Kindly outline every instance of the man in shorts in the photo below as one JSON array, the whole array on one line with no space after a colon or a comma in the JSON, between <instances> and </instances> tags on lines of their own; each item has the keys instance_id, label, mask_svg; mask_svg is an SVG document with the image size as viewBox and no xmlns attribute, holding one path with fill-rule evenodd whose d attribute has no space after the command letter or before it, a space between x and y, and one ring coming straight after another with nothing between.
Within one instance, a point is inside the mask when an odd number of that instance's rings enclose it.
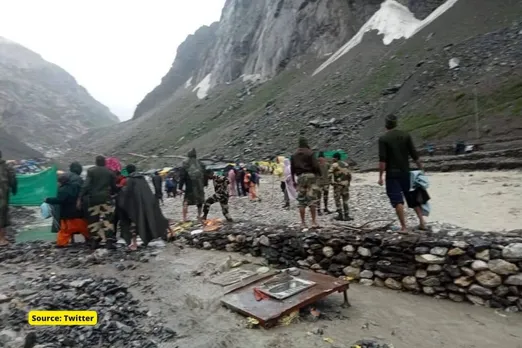
<instances>
[{"instance_id":1,"label":"man in shorts","mask_svg":"<svg viewBox=\"0 0 522 348\"><path fill-rule=\"evenodd\" d=\"M299 139L299 147L291 158L291 170L293 183L297 188L298 192L297 197L302 227L306 228L305 216L306 208L309 207L312 220L312 228L319 228L316 219L318 202L320 194L317 179L321 174L320 168L318 162L304 137ZM294 181L297 176L297 183Z\"/></svg>"},{"instance_id":2,"label":"man in shorts","mask_svg":"<svg viewBox=\"0 0 522 348\"><path fill-rule=\"evenodd\" d=\"M404 131L397 129L397 117L394 115L387 115L385 123L386 133L379 138L379 177L378 184L382 186L386 182L386 191L392 205L395 209L401 225L401 232L406 232L407 229L404 212L404 200L406 200L408 207L414 209L419 219L419 229L424 230L426 227L422 212L421 206L415 200L412 194L410 194L410 172L409 159L410 157L415 161L418 168L423 171L422 163L421 163L410 134ZM386 173L385 181L383 178L384 173Z\"/></svg>"}]
</instances>

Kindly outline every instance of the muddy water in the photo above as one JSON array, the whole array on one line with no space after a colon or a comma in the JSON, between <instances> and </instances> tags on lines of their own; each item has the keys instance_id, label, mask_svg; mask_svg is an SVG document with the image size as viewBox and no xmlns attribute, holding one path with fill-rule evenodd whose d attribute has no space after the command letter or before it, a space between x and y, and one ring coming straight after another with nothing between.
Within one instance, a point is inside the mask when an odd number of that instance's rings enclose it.
<instances>
[{"instance_id":1,"label":"muddy water","mask_svg":"<svg viewBox=\"0 0 522 348\"><path fill-rule=\"evenodd\" d=\"M428 173L430 184L429 192L431 198L432 213L427 221L437 221L449 223L475 230L486 231L496 231L522 229L522 171L501 171L497 172L476 172ZM377 185L377 173L355 174L354 186Z\"/></svg>"},{"instance_id":2,"label":"muddy water","mask_svg":"<svg viewBox=\"0 0 522 348\"><path fill-rule=\"evenodd\" d=\"M522 347L522 318L521 314L498 313L491 309L427 297L396 292L386 289L353 285L349 292L352 308L341 309L342 294L331 295L318 306L326 318L314 323L304 319L292 325L269 330L259 329L247 329L245 318L222 307L219 303L223 289L208 282L212 272L220 267L230 255L226 253L187 249L181 251L170 245L150 264L141 265L137 271L123 271L117 275L130 284L141 275L149 275L150 280L140 282L145 291L134 290L135 295L146 302L154 312L161 314L181 337L175 342L162 345L163 348L204 348L212 347L243 348L248 347L293 348L330 346L345 347L359 339L368 338L382 339L394 344L395 348L410 347L435 348L446 347L461 348ZM317 327L325 331L323 336L308 333ZM110 266L98 268L103 272L115 273ZM326 336L334 341L333 346L323 341ZM194 271L204 272L199 276L193 276ZM154 284L152 289L147 288L146 284ZM232 255L236 259L241 259L240 255ZM263 263L259 260L251 259L249 261Z\"/></svg>"}]
</instances>

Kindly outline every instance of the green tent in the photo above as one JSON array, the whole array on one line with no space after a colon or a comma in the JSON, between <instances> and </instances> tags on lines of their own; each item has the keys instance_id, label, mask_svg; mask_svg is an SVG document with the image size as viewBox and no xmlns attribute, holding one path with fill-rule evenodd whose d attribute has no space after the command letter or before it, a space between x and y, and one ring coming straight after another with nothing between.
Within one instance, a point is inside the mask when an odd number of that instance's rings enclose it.
<instances>
[{"instance_id":1,"label":"green tent","mask_svg":"<svg viewBox=\"0 0 522 348\"><path fill-rule=\"evenodd\" d=\"M341 160L345 161L348 157L347 153L344 151L341 150L337 151L323 151L325 158L333 158L333 155L338 152L341 156ZM317 157L319 153L320 152L316 152L315 155Z\"/></svg>"},{"instance_id":2,"label":"green tent","mask_svg":"<svg viewBox=\"0 0 522 348\"><path fill-rule=\"evenodd\" d=\"M16 206L40 206L47 197L56 197L58 188L57 177L57 168L54 166L41 172L33 174L21 174L16 176L18 184L17 195L10 195L9 200L9 205Z\"/></svg>"}]
</instances>

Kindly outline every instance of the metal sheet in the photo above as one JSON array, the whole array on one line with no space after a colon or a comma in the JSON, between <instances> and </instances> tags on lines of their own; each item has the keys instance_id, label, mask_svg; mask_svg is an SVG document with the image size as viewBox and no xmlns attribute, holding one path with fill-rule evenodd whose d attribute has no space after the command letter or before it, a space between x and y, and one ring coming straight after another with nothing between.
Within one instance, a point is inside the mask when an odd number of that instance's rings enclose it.
<instances>
[{"instance_id":1,"label":"metal sheet","mask_svg":"<svg viewBox=\"0 0 522 348\"><path fill-rule=\"evenodd\" d=\"M224 296L221 302L227 307L244 315L257 319L262 327L269 327L276 323L278 319L294 311L316 302L332 293L346 291L349 287L349 282L329 276L309 271L301 270L298 277L316 283L316 285L295 295L283 300L279 300L272 298L268 298L261 301L256 301L254 294L254 288L259 288L267 279L257 281L234 291Z\"/></svg>"},{"instance_id":2,"label":"metal sheet","mask_svg":"<svg viewBox=\"0 0 522 348\"><path fill-rule=\"evenodd\" d=\"M256 274L254 271L246 270L240 268L236 268L210 279L209 282L217 285L226 286L240 282L242 279L247 278Z\"/></svg>"}]
</instances>

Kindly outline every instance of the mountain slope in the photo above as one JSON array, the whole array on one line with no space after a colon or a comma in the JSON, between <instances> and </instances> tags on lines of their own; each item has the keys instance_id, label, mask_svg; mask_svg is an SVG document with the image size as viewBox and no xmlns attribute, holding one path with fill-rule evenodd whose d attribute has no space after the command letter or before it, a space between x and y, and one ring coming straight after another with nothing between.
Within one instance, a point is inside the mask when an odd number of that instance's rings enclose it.
<instances>
[{"instance_id":1,"label":"mountain slope","mask_svg":"<svg viewBox=\"0 0 522 348\"><path fill-rule=\"evenodd\" d=\"M148 155L175 152L183 153L194 146L202 153L247 159L259 159L294 150L299 133L307 136L314 147L325 149L343 148L358 162L374 160L376 139L382 132L384 114L394 112L401 116L401 126L413 132L417 140L444 141L475 138L475 103L477 99L480 134L490 137L522 136L522 89L520 85L522 54L522 3L518 1L459 0L444 8L444 1L400 1L387 0L382 6L368 2L307 2L315 11L306 14L306 22L321 23L320 6L340 4L325 21L344 28L329 30L315 28L312 44L304 38L307 29L298 29L296 15L300 9L291 6L301 2L284 1L279 14L285 18L291 30L275 33L271 31L272 22L253 22L240 4L256 11L264 10L263 20L274 15L271 4L261 8L253 2L230 0L225 6L217 33L224 21L234 17L244 28L243 33L251 26L271 34L263 39L249 39L245 42L231 39L236 45L232 47L214 42L209 58L198 67L191 69L191 76L198 76L190 87L178 82L170 86L161 101L154 102L132 121L121 124L116 134L107 130L97 132L98 141L71 154L77 156L86 151L112 153L119 155L135 151ZM294 28L300 35L294 44L302 50L290 51L288 63L278 71L279 61L270 61L271 54L261 54L276 39L284 50L287 37L294 38ZM237 46L251 49L239 64L230 59L237 51ZM345 53L336 52L359 35L361 40ZM225 80L232 67L239 70L232 81ZM229 59L222 69L215 68L221 64L221 51ZM338 13L351 20L343 24L335 17ZM338 59L318 70L321 65L335 55ZM394 17L378 11L389 11L392 4ZM449 60L459 61L458 67L450 67ZM205 89L204 93L193 88L196 83ZM209 73L213 75L203 84Z\"/></svg>"},{"instance_id":2,"label":"mountain slope","mask_svg":"<svg viewBox=\"0 0 522 348\"><path fill-rule=\"evenodd\" d=\"M0 37L0 126L23 142L40 151L50 153L63 151L64 140L74 139L93 127L111 125L119 122L118 118L110 112L108 108L97 101L69 74L61 68L44 60L41 56L18 44Z\"/></svg>"}]
</instances>

